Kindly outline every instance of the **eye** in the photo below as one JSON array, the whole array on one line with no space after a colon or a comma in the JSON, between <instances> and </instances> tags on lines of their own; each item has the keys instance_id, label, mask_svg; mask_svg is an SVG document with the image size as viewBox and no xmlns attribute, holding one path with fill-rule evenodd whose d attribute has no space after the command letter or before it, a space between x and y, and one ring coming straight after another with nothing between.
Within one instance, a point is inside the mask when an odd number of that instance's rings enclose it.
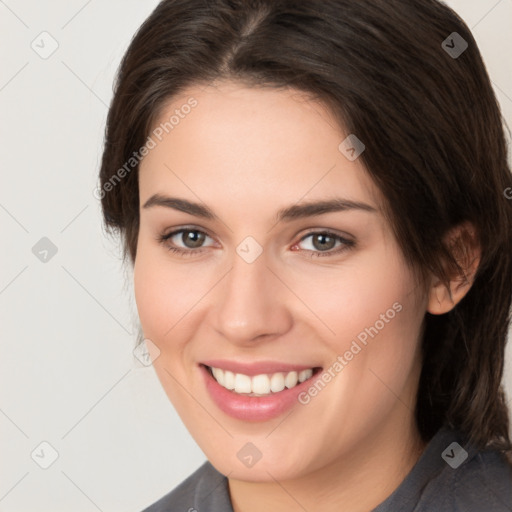
<instances>
[{"instance_id":1,"label":"eye","mask_svg":"<svg viewBox=\"0 0 512 512\"><path fill-rule=\"evenodd\" d=\"M300 243L308 239L312 239L305 246L310 246L300 250L303 250L309 252L311 257L328 256L337 255L356 246L354 241L328 231L310 232L302 238L299 243L293 245L292 250L300 245ZM340 243L336 245L338 241Z\"/></svg>"},{"instance_id":2,"label":"eye","mask_svg":"<svg viewBox=\"0 0 512 512\"><path fill-rule=\"evenodd\" d=\"M189 255L200 252L203 247L203 244L206 238L210 238L206 233L200 230L191 228L183 228L167 234L162 234L158 236L157 240L166 247L169 251L184 255ZM178 246L179 243L183 244L183 247Z\"/></svg>"},{"instance_id":3,"label":"eye","mask_svg":"<svg viewBox=\"0 0 512 512\"><path fill-rule=\"evenodd\" d=\"M299 250L310 254L310 257L329 256L337 255L356 246L355 240L351 240L329 231L318 231L309 233L300 239L300 241L292 246L290 250L297 250L300 244L309 239L311 239L309 243L303 244L310 247L299 248ZM203 249L212 245L203 245L206 239L211 238L202 230L191 228L183 228L173 231L167 234L163 233L157 236L157 241L166 247L171 252L185 256L190 256L194 254L201 253Z\"/></svg>"}]
</instances>

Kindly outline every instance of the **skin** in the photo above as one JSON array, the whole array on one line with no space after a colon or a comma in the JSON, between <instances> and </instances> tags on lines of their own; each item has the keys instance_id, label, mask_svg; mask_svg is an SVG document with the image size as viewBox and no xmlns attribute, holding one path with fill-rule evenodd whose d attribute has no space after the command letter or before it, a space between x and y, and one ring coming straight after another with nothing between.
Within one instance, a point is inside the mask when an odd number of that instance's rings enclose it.
<instances>
[{"instance_id":1,"label":"skin","mask_svg":"<svg viewBox=\"0 0 512 512\"><path fill-rule=\"evenodd\" d=\"M193 437L217 470L228 476L229 490L235 512L252 512L279 508L282 512L304 510L367 512L383 501L402 482L425 448L414 422L414 407L421 365L419 342L425 311L440 315L453 307L469 289L470 283L453 287L452 296L434 277L426 290L417 284L382 213L382 197L359 159L350 162L337 148L349 133L338 125L325 107L294 90L251 88L230 81L205 87L192 87L170 101L155 127L193 96L199 104L172 129L142 161L139 177L140 227L134 272L135 300L144 334L161 352L153 364L161 384ZM371 326L397 301L403 308L307 405L295 404L291 411L267 422L246 422L231 417L219 410L205 388L197 364L205 359L222 358L240 361L271 360L329 368L363 330ZM350 210L276 223L277 210L294 204L341 197L370 204L377 211ZM186 257L171 252L156 238L179 228L198 229L208 234L198 252ZM209 220L162 206L142 207L155 192L206 204L220 220ZM355 246L334 255L341 242L323 249L309 232L327 230L356 242ZM253 263L247 263L235 250L248 235L256 239L263 252ZM237 457L237 452L249 441L262 453L262 458L249 469ZM165 243L197 252L179 233Z\"/></svg>"}]
</instances>

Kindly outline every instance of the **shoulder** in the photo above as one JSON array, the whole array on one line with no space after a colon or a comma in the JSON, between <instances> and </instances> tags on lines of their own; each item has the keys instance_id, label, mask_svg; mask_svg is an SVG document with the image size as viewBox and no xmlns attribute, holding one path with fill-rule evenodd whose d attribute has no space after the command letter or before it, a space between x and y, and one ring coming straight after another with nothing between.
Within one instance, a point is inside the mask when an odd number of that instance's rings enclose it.
<instances>
[{"instance_id":1,"label":"shoulder","mask_svg":"<svg viewBox=\"0 0 512 512\"><path fill-rule=\"evenodd\" d=\"M176 511L185 512L193 512L211 510L211 512L233 512L230 501L227 483L227 478L215 469L209 461L207 461L170 492L141 512L172 512Z\"/></svg>"},{"instance_id":2,"label":"shoulder","mask_svg":"<svg viewBox=\"0 0 512 512\"><path fill-rule=\"evenodd\" d=\"M452 509L456 512L462 511L467 512L485 510L496 512L510 512L512 508L512 467L503 454L493 450L480 451L474 450L466 463L455 469L448 466L444 470L441 476L444 481L446 500L450 502Z\"/></svg>"},{"instance_id":3,"label":"shoulder","mask_svg":"<svg viewBox=\"0 0 512 512\"><path fill-rule=\"evenodd\" d=\"M429 443L419 460L398 488L372 512L430 512L434 510L445 512L512 512L512 466L501 452L490 450L479 450L468 442L459 432L442 427Z\"/></svg>"},{"instance_id":4,"label":"shoulder","mask_svg":"<svg viewBox=\"0 0 512 512\"><path fill-rule=\"evenodd\" d=\"M442 437L444 441L438 451L440 464L421 494L418 508L418 512L436 509L448 512L480 512L485 510L495 512L512 512L512 466L501 452L490 450L479 450L467 443L462 435L456 432L446 430Z\"/></svg>"}]
</instances>

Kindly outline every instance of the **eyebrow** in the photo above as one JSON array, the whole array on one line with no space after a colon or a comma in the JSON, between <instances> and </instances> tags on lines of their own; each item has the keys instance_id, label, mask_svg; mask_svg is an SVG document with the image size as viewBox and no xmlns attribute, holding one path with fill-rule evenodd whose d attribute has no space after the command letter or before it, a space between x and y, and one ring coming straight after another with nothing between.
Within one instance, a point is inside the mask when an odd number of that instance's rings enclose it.
<instances>
[{"instance_id":1,"label":"eyebrow","mask_svg":"<svg viewBox=\"0 0 512 512\"><path fill-rule=\"evenodd\" d=\"M353 210L360 210L372 213L378 212L376 208L368 204L358 201L341 198L336 198L328 200L309 202L299 204L295 204L277 211L277 222L284 221L290 221L324 214L334 212L339 212ZM180 198L166 196L159 194L154 194L144 203L143 208L147 209L155 206L159 206L174 209L198 217L210 220L221 220L205 205Z\"/></svg>"}]
</instances>

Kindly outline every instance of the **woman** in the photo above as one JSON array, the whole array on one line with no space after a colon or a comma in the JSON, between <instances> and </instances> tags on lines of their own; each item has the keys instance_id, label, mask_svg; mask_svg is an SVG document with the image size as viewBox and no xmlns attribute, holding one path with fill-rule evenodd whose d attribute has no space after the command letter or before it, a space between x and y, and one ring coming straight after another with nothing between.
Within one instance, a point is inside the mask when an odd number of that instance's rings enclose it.
<instances>
[{"instance_id":1,"label":"woman","mask_svg":"<svg viewBox=\"0 0 512 512\"><path fill-rule=\"evenodd\" d=\"M145 510L149 512L183 510L240 512L309 510L366 512L512 510L512 474L508 411L501 383L512 292L512 204L504 193L512 184L499 108L477 46L467 26L448 7L433 0L294 1L288 0L163 0L140 28L122 61L107 123L100 192L106 226L121 235L125 255L133 269L136 302L144 338L163 388L208 461L178 487Z\"/></svg>"}]
</instances>

